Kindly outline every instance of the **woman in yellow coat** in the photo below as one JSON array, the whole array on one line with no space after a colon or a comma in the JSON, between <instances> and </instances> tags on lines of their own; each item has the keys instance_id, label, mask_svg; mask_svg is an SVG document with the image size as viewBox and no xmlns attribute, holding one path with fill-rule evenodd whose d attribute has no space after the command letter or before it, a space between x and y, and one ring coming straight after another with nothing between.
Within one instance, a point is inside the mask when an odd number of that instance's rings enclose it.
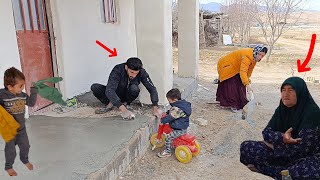
<instances>
[{"instance_id":1,"label":"woman in yellow coat","mask_svg":"<svg viewBox=\"0 0 320 180\"><path fill-rule=\"evenodd\" d=\"M246 48L234 51L227 55L221 58L218 62L217 67L220 81L218 87L216 95L216 99L220 104L220 106L231 108L232 112L242 109L246 105L248 101L246 97L246 90L251 91L249 78L250 78L256 63L260 61L267 53L268 49L262 45L258 45L253 48Z\"/></svg>"}]
</instances>

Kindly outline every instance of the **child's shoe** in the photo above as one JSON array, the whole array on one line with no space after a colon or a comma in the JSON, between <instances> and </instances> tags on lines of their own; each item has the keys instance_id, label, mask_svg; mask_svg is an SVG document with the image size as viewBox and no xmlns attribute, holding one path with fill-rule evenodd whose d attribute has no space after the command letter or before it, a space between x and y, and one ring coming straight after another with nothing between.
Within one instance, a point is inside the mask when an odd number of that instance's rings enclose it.
<instances>
[{"instance_id":1,"label":"child's shoe","mask_svg":"<svg viewBox=\"0 0 320 180\"><path fill-rule=\"evenodd\" d=\"M163 151L158 153L158 157L162 158L166 157L170 157L171 155L171 153L169 152L166 151L168 150L163 150Z\"/></svg>"}]
</instances>

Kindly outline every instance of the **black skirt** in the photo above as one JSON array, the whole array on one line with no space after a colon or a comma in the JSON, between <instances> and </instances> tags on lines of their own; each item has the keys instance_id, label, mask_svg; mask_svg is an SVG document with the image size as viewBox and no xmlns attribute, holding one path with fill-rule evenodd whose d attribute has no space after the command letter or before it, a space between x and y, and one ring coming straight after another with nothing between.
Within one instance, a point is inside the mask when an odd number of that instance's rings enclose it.
<instances>
[{"instance_id":1,"label":"black skirt","mask_svg":"<svg viewBox=\"0 0 320 180\"><path fill-rule=\"evenodd\" d=\"M220 101L220 106L234 108L238 110L243 108L248 102L246 95L246 87L243 85L239 74L238 74L230 78L219 83L216 95L216 101Z\"/></svg>"}]
</instances>

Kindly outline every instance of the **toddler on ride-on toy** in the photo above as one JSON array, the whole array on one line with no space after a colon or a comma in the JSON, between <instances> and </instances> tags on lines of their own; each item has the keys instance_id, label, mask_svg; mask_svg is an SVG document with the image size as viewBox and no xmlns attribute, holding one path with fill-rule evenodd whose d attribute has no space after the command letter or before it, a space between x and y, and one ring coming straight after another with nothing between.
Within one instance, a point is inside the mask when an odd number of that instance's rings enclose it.
<instances>
[{"instance_id":1,"label":"toddler on ride-on toy","mask_svg":"<svg viewBox=\"0 0 320 180\"><path fill-rule=\"evenodd\" d=\"M194 136L187 134L187 129L189 126L189 117L191 114L191 103L181 99L181 94L178 89L174 88L169 91L166 95L167 99L171 106L170 110L163 114L161 118L161 123L159 127L158 133L153 135L151 138L151 144L153 145L153 149L156 147L163 147L165 139L165 148L162 152L158 153L158 157L162 158L165 157L171 156L172 143L174 148L176 148L175 153L177 158L180 162L187 163L191 160L193 154L193 156L198 154L200 150L200 146L196 141ZM163 132L165 132L168 136L164 137Z\"/></svg>"}]
</instances>

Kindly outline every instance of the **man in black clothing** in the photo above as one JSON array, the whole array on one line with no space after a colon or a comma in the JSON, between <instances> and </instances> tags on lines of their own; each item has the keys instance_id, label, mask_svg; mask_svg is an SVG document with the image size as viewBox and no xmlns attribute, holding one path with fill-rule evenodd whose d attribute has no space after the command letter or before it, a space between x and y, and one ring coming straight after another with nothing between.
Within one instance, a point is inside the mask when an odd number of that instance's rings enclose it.
<instances>
[{"instance_id":1,"label":"man in black clothing","mask_svg":"<svg viewBox=\"0 0 320 180\"><path fill-rule=\"evenodd\" d=\"M100 100L106 106L95 111L96 114L100 114L105 113L111 110L114 106L118 107L120 111L128 116L134 116L132 112L127 109L125 105L128 105L138 97L140 90L138 86L141 82L146 88L150 94L151 101L153 105L153 112L155 116L159 117L158 108L158 94L156 88L152 82L148 74L143 67L141 60L138 58L133 57L128 59L126 63L119 64L114 67L111 72L106 86L96 83L91 86L94 96Z\"/></svg>"}]
</instances>

